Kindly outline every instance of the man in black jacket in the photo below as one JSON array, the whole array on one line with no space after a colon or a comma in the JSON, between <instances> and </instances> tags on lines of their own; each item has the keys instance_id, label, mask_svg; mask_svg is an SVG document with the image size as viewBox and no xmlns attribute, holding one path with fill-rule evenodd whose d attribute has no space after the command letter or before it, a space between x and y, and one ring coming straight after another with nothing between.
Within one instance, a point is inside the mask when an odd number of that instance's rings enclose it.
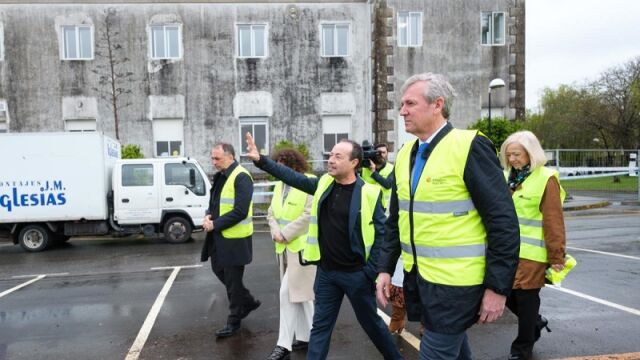
<instances>
[{"instance_id":1,"label":"man in black jacket","mask_svg":"<svg viewBox=\"0 0 640 360\"><path fill-rule=\"evenodd\" d=\"M309 234L303 256L307 259L312 251L319 262L314 286L315 296L315 309L306 360L323 360L327 357L332 333L344 296L349 299L360 325L386 360L402 359L385 324L378 314L375 297L375 281L378 271L379 247L384 238L384 225L385 217L379 189L367 184L355 173L362 160L362 147L351 140L343 140L333 147L328 163L328 173L319 178L310 178L259 154L251 135L247 133L248 156L260 168L293 187L314 195Z\"/></svg>"},{"instance_id":2,"label":"man in black jacket","mask_svg":"<svg viewBox=\"0 0 640 360\"><path fill-rule=\"evenodd\" d=\"M214 146L211 152L211 158L214 166L218 171L214 176L211 191L209 208L206 213L203 228L207 233L201 256L201 261L206 261L211 257L211 266L214 273L226 288L230 313L228 317L226 326L215 333L218 338L228 337L236 333L240 328L241 320L260 305L260 301L256 300L245 287L243 283L244 266L252 262L252 235L253 231L252 216L252 205L253 181L249 173L235 161L235 153L233 147L226 143L219 143Z\"/></svg>"},{"instance_id":3,"label":"man in black jacket","mask_svg":"<svg viewBox=\"0 0 640 360\"><path fill-rule=\"evenodd\" d=\"M420 313L425 330L421 343L420 359L472 359L465 330L473 324L493 322L503 314L506 298L511 289L518 261L519 243L519 231L516 213L492 143L489 139L478 133L454 129L448 120L455 91L442 75L427 73L410 77L402 88L403 93L400 113L404 118L406 130L419 138L406 143L398 153L395 166L395 183L392 191L386 241L381 253L381 271L377 285L377 295L380 303L385 307L389 295L390 275L394 270L397 258L401 253L405 264L404 294L408 313Z\"/></svg>"}]
</instances>

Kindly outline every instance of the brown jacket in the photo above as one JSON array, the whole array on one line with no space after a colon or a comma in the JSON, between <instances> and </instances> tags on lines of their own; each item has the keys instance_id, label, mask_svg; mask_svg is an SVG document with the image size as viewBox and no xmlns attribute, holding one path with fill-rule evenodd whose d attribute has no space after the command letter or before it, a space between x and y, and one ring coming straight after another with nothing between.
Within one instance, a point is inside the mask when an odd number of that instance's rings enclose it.
<instances>
[{"instance_id":1,"label":"brown jacket","mask_svg":"<svg viewBox=\"0 0 640 360\"><path fill-rule=\"evenodd\" d=\"M540 210L543 215L543 223L544 239L547 250L548 260L548 264L538 262L526 259L520 259L514 281L513 289L536 289L544 286L545 274L545 270L549 264L563 264L565 255L566 245L565 229L562 206L560 199L560 187L559 183L555 177L550 177L547 183L540 205Z\"/></svg>"}]
</instances>

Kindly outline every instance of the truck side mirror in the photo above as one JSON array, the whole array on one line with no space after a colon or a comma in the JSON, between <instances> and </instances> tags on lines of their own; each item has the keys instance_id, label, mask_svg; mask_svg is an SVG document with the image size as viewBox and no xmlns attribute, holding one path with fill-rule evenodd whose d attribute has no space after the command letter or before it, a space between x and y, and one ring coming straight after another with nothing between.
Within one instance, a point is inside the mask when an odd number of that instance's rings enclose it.
<instances>
[{"instance_id":1,"label":"truck side mirror","mask_svg":"<svg viewBox=\"0 0 640 360\"><path fill-rule=\"evenodd\" d=\"M195 169L189 169L189 188L191 188L195 187L196 181L196 174Z\"/></svg>"}]
</instances>

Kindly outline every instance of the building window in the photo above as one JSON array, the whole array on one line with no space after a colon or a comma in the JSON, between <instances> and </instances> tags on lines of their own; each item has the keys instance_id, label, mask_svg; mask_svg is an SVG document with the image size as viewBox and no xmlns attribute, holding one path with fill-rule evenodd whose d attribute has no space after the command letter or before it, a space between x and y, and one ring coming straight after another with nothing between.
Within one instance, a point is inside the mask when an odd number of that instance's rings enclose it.
<instances>
[{"instance_id":1,"label":"building window","mask_svg":"<svg viewBox=\"0 0 640 360\"><path fill-rule=\"evenodd\" d=\"M97 129L96 119L65 119L65 131L72 132L95 132Z\"/></svg>"},{"instance_id":2,"label":"building window","mask_svg":"<svg viewBox=\"0 0 640 360\"><path fill-rule=\"evenodd\" d=\"M267 28L266 24L244 24L240 25L237 25L237 56L243 58L259 58L267 56Z\"/></svg>"},{"instance_id":3,"label":"building window","mask_svg":"<svg viewBox=\"0 0 640 360\"><path fill-rule=\"evenodd\" d=\"M165 165L165 185L171 185L184 186L191 190L196 195L201 196L206 194L205 185L204 181L199 171L195 165L191 163L170 163ZM195 171L195 184L190 184L190 171Z\"/></svg>"},{"instance_id":4,"label":"building window","mask_svg":"<svg viewBox=\"0 0 640 360\"><path fill-rule=\"evenodd\" d=\"M151 26L151 55L152 59L177 59L181 58L181 25L160 25L158 26Z\"/></svg>"},{"instance_id":5,"label":"building window","mask_svg":"<svg viewBox=\"0 0 640 360\"><path fill-rule=\"evenodd\" d=\"M153 135L155 146L155 157L172 157L183 156L183 119L153 119Z\"/></svg>"},{"instance_id":6,"label":"building window","mask_svg":"<svg viewBox=\"0 0 640 360\"><path fill-rule=\"evenodd\" d=\"M62 26L63 34L63 60L93 60L93 27L88 25L83 25L81 26Z\"/></svg>"},{"instance_id":7,"label":"building window","mask_svg":"<svg viewBox=\"0 0 640 360\"><path fill-rule=\"evenodd\" d=\"M122 186L153 186L153 165L149 164L124 164L122 167Z\"/></svg>"},{"instance_id":8,"label":"building window","mask_svg":"<svg viewBox=\"0 0 640 360\"><path fill-rule=\"evenodd\" d=\"M481 12L481 39L482 45L497 46L505 44L505 12Z\"/></svg>"},{"instance_id":9,"label":"building window","mask_svg":"<svg viewBox=\"0 0 640 360\"><path fill-rule=\"evenodd\" d=\"M403 47L417 47L422 46L422 12L398 12L398 46Z\"/></svg>"},{"instance_id":10,"label":"building window","mask_svg":"<svg viewBox=\"0 0 640 360\"><path fill-rule=\"evenodd\" d=\"M242 117L240 120L240 144L244 144L244 135L248 132L252 133L257 148L260 153L265 155L269 153L268 119L265 117ZM242 155L246 155L246 147L242 146Z\"/></svg>"},{"instance_id":11,"label":"building window","mask_svg":"<svg viewBox=\"0 0 640 360\"><path fill-rule=\"evenodd\" d=\"M9 122L7 106L6 101L2 100L0 100L0 133L5 133L9 131Z\"/></svg>"},{"instance_id":12,"label":"building window","mask_svg":"<svg viewBox=\"0 0 640 360\"><path fill-rule=\"evenodd\" d=\"M340 140L349 138L351 127L351 117L348 115L327 115L322 118L323 136L323 149L325 153L329 153L332 149Z\"/></svg>"},{"instance_id":13,"label":"building window","mask_svg":"<svg viewBox=\"0 0 640 360\"><path fill-rule=\"evenodd\" d=\"M349 40L349 34L350 24L322 24L322 44L321 48L323 57L343 57L348 56Z\"/></svg>"}]
</instances>

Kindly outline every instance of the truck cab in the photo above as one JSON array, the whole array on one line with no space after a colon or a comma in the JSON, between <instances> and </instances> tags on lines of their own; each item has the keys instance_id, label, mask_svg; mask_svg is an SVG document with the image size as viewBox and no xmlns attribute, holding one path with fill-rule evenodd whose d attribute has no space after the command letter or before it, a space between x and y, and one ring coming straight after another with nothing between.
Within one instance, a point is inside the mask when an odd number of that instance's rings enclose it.
<instances>
[{"instance_id":1,"label":"truck cab","mask_svg":"<svg viewBox=\"0 0 640 360\"><path fill-rule=\"evenodd\" d=\"M156 158L152 159L116 160L112 176L113 198L113 227L123 229L142 226L142 230L145 234L153 232L164 233L167 242L178 243L186 241L190 238L192 230L201 228L205 212L208 206L211 185L205 173L201 167L195 160L186 158Z\"/></svg>"}]
</instances>

